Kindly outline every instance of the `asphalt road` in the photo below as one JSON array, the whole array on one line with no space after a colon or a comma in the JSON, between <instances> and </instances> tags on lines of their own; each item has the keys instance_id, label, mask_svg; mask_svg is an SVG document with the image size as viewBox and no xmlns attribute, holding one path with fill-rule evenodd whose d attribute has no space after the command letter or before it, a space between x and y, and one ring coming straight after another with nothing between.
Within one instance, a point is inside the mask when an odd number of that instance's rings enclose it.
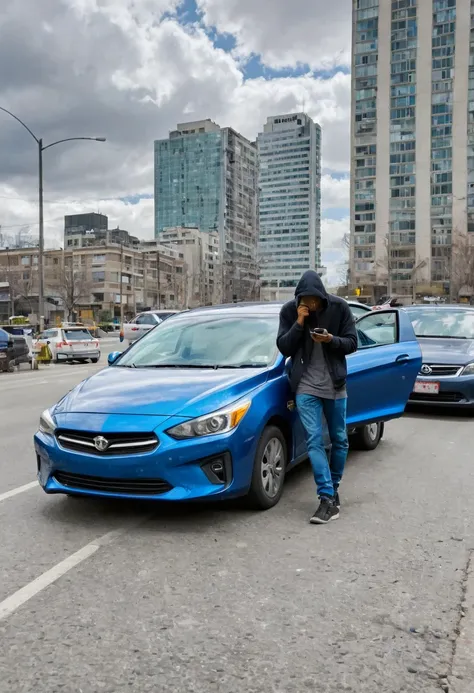
<instances>
[{"instance_id":1,"label":"asphalt road","mask_svg":"<svg viewBox=\"0 0 474 693\"><path fill-rule=\"evenodd\" d=\"M239 504L175 507L48 497L36 485L32 437L40 412L98 366L57 365L37 372L0 375L0 693L119 693L132 691L142 693L343 693L437 693L448 684L450 691L473 692L474 684L469 667L474 658L472 615L464 602L474 605L469 559L474 547L472 501L474 489L472 418L410 414L387 425L385 439L374 453L350 453L342 494L341 519L325 528L307 524L316 503L310 470L304 466L289 476L282 502L267 513L250 513Z\"/></svg>"}]
</instances>

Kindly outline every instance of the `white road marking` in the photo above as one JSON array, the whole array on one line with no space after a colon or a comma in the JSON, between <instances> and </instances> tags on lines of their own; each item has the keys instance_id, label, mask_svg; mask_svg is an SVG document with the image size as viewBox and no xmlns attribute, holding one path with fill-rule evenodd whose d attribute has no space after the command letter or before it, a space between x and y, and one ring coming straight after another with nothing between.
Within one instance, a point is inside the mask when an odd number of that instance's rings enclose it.
<instances>
[{"instance_id":1,"label":"white road marking","mask_svg":"<svg viewBox=\"0 0 474 693\"><path fill-rule=\"evenodd\" d=\"M27 491L35 487L39 487L38 481L34 481L19 487L13 489L7 492L0 494L0 502L8 499Z\"/></svg>"},{"instance_id":2,"label":"white road marking","mask_svg":"<svg viewBox=\"0 0 474 693\"><path fill-rule=\"evenodd\" d=\"M0 602L0 621L8 617L20 607L42 591L55 582L64 575L97 552L101 547L109 544L115 539L136 526L140 524L150 517L150 513L139 519L125 525L102 536L86 545L14 593Z\"/></svg>"}]
</instances>

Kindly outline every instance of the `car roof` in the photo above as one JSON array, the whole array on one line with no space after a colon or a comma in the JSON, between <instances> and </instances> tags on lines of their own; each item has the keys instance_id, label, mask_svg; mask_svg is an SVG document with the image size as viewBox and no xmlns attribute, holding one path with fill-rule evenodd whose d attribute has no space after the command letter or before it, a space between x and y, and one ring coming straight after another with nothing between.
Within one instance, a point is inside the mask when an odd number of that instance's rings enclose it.
<instances>
[{"instance_id":1,"label":"car roof","mask_svg":"<svg viewBox=\"0 0 474 693\"><path fill-rule=\"evenodd\" d=\"M138 313L137 314L137 315L156 314L164 313L169 314L176 314L182 312L184 312L174 309L158 309L154 310L142 311Z\"/></svg>"},{"instance_id":2,"label":"car roof","mask_svg":"<svg viewBox=\"0 0 474 693\"><path fill-rule=\"evenodd\" d=\"M405 307L406 310L417 309L423 308L429 310L441 310L445 311L454 310L462 310L470 312L474 311L474 306L462 304L443 304L445 303L434 304L413 304Z\"/></svg>"},{"instance_id":3,"label":"car roof","mask_svg":"<svg viewBox=\"0 0 474 693\"><path fill-rule=\"evenodd\" d=\"M216 313L229 314L233 314L245 316L258 315L278 315L284 302L279 302L250 302L234 303L212 306L208 306L192 309L183 313L187 315L212 315Z\"/></svg>"}]
</instances>

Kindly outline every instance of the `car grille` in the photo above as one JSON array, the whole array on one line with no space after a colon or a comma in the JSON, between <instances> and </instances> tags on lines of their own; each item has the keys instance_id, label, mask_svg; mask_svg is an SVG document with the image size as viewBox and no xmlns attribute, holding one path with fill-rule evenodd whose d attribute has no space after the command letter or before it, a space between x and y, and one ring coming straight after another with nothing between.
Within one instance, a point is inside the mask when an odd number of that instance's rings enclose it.
<instances>
[{"instance_id":1,"label":"car grille","mask_svg":"<svg viewBox=\"0 0 474 693\"><path fill-rule=\"evenodd\" d=\"M455 376L462 370L462 366L456 365L432 364L423 364L428 365L431 370L431 373L424 373L421 369L418 375L425 377L436 377L451 376Z\"/></svg>"},{"instance_id":2,"label":"car grille","mask_svg":"<svg viewBox=\"0 0 474 693\"><path fill-rule=\"evenodd\" d=\"M96 433L62 429L56 430L56 438L61 447L68 450L100 456L108 456L127 455L150 452L154 450L160 443L154 433ZM98 448L95 442L98 438L107 441L107 445L102 449Z\"/></svg>"},{"instance_id":3,"label":"car grille","mask_svg":"<svg viewBox=\"0 0 474 693\"><path fill-rule=\"evenodd\" d=\"M165 481L160 479L126 479L108 478L83 475L60 471L55 471L54 477L61 485L76 489L112 493L120 493L124 494L149 496L162 494L170 491L173 487Z\"/></svg>"},{"instance_id":4,"label":"car grille","mask_svg":"<svg viewBox=\"0 0 474 693\"><path fill-rule=\"evenodd\" d=\"M410 396L410 401L424 402L451 403L455 403L462 402L465 398L462 393L454 392L442 392L442 391L437 394L421 393L416 393L412 392Z\"/></svg>"}]
</instances>

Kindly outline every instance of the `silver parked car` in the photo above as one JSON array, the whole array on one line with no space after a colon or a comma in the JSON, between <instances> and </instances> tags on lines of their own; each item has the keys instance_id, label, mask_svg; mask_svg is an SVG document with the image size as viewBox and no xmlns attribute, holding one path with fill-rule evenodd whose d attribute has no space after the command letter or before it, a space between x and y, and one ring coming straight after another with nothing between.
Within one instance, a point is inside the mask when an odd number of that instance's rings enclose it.
<instances>
[{"instance_id":1,"label":"silver parked car","mask_svg":"<svg viewBox=\"0 0 474 693\"><path fill-rule=\"evenodd\" d=\"M84 362L89 360L93 363L98 363L101 354L99 340L94 338L86 327L73 326L69 327L57 327L48 329L42 332L37 339L33 341L33 353L39 353L43 345L48 343L54 361L79 361Z\"/></svg>"}]
</instances>

